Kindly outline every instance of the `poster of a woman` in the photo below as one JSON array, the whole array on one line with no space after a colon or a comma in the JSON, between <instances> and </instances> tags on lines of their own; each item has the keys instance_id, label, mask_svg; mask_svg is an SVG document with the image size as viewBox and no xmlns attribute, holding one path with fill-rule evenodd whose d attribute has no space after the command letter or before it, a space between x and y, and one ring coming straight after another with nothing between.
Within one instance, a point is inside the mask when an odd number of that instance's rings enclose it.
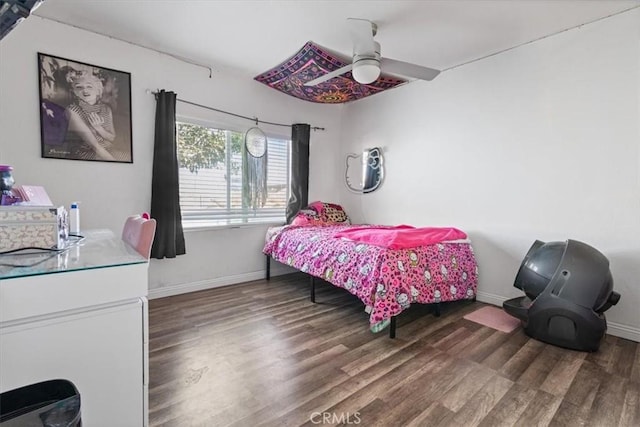
<instances>
[{"instance_id":1,"label":"poster of a woman","mask_svg":"<svg viewBox=\"0 0 640 427\"><path fill-rule=\"evenodd\" d=\"M38 58L40 81L40 106L42 157L78 160L119 162L132 163L131 104L131 90L129 73L69 60L38 52Z\"/></svg>"}]
</instances>

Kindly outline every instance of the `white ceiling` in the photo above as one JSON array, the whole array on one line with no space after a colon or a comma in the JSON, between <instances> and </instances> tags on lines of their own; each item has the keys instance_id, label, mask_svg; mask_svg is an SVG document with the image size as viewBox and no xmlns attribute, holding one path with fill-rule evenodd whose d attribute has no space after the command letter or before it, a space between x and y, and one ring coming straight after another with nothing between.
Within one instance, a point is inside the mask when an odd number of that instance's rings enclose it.
<instances>
[{"instance_id":1,"label":"white ceiling","mask_svg":"<svg viewBox=\"0 0 640 427\"><path fill-rule=\"evenodd\" d=\"M147 0L46 0L34 13L38 16L58 21L181 57L217 70L229 69L252 77L273 67L291 56L309 40L350 57L352 48L346 23L348 17L365 18L378 23L377 41L381 44L383 56L444 70L571 28L640 6L640 0L497 0L391 1L324 1L302 0L295 1Z\"/></svg>"}]
</instances>

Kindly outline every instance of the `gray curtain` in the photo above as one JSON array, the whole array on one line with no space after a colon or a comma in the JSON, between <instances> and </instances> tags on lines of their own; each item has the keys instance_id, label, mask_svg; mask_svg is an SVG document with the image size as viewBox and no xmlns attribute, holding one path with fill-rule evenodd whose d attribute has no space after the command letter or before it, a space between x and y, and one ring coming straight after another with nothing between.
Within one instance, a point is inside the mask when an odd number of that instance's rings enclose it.
<instances>
[{"instance_id":1,"label":"gray curtain","mask_svg":"<svg viewBox=\"0 0 640 427\"><path fill-rule=\"evenodd\" d=\"M176 104L176 93L161 90L156 96L156 113L151 202L151 217L156 219L157 225L155 237L152 248L151 257L160 259L165 258L172 258L186 253L179 200L179 183L177 153L175 108Z\"/></svg>"},{"instance_id":2,"label":"gray curtain","mask_svg":"<svg viewBox=\"0 0 640 427\"><path fill-rule=\"evenodd\" d=\"M289 224L299 210L307 206L308 202L309 161L310 125L306 124L292 124L291 151L291 192L286 211L286 220Z\"/></svg>"}]
</instances>

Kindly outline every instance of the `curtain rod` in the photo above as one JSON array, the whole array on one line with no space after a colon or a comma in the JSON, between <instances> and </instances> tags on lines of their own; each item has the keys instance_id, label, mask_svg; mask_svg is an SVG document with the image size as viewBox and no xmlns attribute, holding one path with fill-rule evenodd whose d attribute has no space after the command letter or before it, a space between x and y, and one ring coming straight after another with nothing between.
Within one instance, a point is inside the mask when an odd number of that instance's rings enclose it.
<instances>
[{"instance_id":1,"label":"curtain rod","mask_svg":"<svg viewBox=\"0 0 640 427\"><path fill-rule=\"evenodd\" d=\"M293 126L289 124L278 123L260 120L256 117L250 117L218 109L200 104L185 100L180 98L176 98L177 101L187 104L210 110L214 111L255 122L257 124L261 123L266 124L277 126L287 127L291 128ZM323 127L316 127L314 126L310 128L315 131L323 131L326 129ZM154 94L154 96L158 94L158 91L148 91L146 92Z\"/></svg>"}]
</instances>

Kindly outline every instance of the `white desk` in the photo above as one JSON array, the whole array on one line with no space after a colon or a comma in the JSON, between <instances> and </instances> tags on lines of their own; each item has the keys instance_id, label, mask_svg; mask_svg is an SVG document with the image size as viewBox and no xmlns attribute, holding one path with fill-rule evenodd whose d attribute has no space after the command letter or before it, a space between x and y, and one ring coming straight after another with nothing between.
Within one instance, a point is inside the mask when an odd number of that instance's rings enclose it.
<instances>
[{"instance_id":1,"label":"white desk","mask_svg":"<svg viewBox=\"0 0 640 427\"><path fill-rule=\"evenodd\" d=\"M96 230L85 234L87 238L76 247L72 247L60 254L48 254L0 256L0 392L51 379L67 379L75 385L80 393L82 421L85 426L146 426L148 422L148 311L146 297L148 290L148 261L108 230Z\"/></svg>"}]
</instances>

